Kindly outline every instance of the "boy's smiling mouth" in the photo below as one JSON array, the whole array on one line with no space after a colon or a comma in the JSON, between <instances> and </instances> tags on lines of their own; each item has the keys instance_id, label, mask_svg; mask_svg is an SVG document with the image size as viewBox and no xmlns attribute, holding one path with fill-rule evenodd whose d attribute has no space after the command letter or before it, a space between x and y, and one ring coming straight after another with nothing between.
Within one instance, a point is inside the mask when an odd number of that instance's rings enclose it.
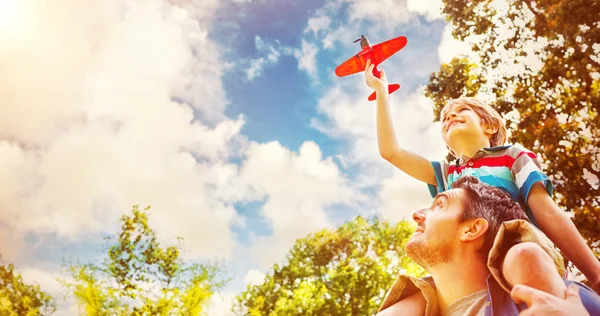
<instances>
[{"instance_id":1,"label":"boy's smiling mouth","mask_svg":"<svg viewBox=\"0 0 600 316\"><path fill-rule=\"evenodd\" d=\"M452 121L448 122L447 126L446 131L449 131L451 127L452 127L458 124L463 124L464 122L456 120L450 120Z\"/></svg>"}]
</instances>

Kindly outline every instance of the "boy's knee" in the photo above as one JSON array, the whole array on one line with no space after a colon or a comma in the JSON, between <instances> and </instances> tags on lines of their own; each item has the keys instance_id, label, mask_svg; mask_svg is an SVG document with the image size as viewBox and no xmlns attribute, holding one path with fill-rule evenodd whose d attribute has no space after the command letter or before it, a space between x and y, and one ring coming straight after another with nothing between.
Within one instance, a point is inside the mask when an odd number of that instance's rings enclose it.
<instances>
[{"instance_id":1,"label":"boy's knee","mask_svg":"<svg viewBox=\"0 0 600 316\"><path fill-rule=\"evenodd\" d=\"M502 272L506 280L513 286L517 284L523 284L540 290L559 297L564 296L564 292L566 288L562 279L555 267L553 260L538 244L531 242L525 242L517 244L510 248L505 257L502 267Z\"/></svg>"},{"instance_id":2,"label":"boy's knee","mask_svg":"<svg viewBox=\"0 0 600 316\"><path fill-rule=\"evenodd\" d=\"M538 244L531 242L524 242L515 245L509 249L506 255L502 267L503 273L508 282L514 285L515 283L524 284L530 283L531 280L547 274L556 271L552 259Z\"/></svg>"}]
</instances>

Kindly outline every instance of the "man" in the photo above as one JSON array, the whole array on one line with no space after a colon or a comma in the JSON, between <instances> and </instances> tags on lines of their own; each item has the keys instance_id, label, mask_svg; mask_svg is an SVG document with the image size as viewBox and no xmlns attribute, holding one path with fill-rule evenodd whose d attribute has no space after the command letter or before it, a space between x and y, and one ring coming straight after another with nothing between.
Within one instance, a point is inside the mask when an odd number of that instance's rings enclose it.
<instances>
[{"instance_id":1,"label":"man","mask_svg":"<svg viewBox=\"0 0 600 316\"><path fill-rule=\"evenodd\" d=\"M472 177L463 177L454 183L451 190L438 194L430 208L415 212L413 218L418 226L413 236L406 245L406 253L430 273L431 277L422 279L400 276L386 297L380 309L379 316L404 315L519 315L519 311L526 309L525 303L517 304L511 299L510 292L513 285L521 284L534 287L564 298L567 292L566 284L575 283L580 287L581 301L591 315L600 315L600 298L588 288L578 283L562 280L559 273L562 269L562 258L554 257L551 244L547 238L527 222L522 208L500 189L484 184ZM510 266L520 265L520 275L514 275ZM523 266L531 268L524 271Z\"/></svg>"}]
</instances>

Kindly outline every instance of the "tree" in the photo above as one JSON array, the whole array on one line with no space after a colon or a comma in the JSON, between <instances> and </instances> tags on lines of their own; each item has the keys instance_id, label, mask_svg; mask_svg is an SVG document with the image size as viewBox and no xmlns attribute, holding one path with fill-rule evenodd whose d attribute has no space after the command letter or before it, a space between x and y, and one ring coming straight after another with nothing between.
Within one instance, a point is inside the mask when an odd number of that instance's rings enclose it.
<instances>
[{"instance_id":1,"label":"tree","mask_svg":"<svg viewBox=\"0 0 600 316\"><path fill-rule=\"evenodd\" d=\"M38 315L51 315L56 309L54 299L46 293L40 290L39 285L29 285L24 283L21 276L15 272L13 264L9 264L0 266L0 315L17 316L25 315L29 316Z\"/></svg>"},{"instance_id":2,"label":"tree","mask_svg":"<svg viewBox=\"0 0 600 316\"><path fill-rule=\"evenodd\" d=\"M232 310L238 314L271 316L278 315L370 315L376 312L387 291L401 272L417 276L424 276L424 270L409 259L404 252L404 245L415 229L408 223L403 221L395 225L376 219L368 221L358 216L355 220L345 223L335 231L326 229L296 241L286 258L286 263L282 266L276 264L261 285L250 286L238 296Z\"/></svg>"},{"instance_id":3,"label":"tree","mask_svg":"<svg viewBox=\"0 0 600 316\"><path fill-rule=\"evenodd\" d=\"M538 0L534 1L506 0L506 7L500 7L502 1L482 0L467 1L457 0L444 0L444 13L453 26L453 37L470 43L478 58L472 59L462 56L442 65L440 71L431 75L425 94L434 101L435 120L439 120L439 111L449 99L483 93L494 96L491 105L507 118L507 127L511 133L509 142L521 144L539 154L546 167L545 172L554 180L557 204L574 213L573 221L589 244L597 253L600 249L600 196L598 192L600 172L600 129L599 125L600 91L600 2L583 0Z\"/></svg>"},{"instance_id":4,"label":"tree","mask_svg":"<svg viewBox=\"0 0 600 316\"><path fill-rule=\"evenodd\" d=\"M116 243L107 247L107 258L99 265L90 263L82 264L70 264L65 267L71 279L62 280L63 284L72 292L80 308L88 315L201 315L211 296L227 282L227 280L218 280L222 266L215 264L186 263L180 256L180 246L171 246L164 248L160 245L154 232L148 225L148 215L149 207L141 211L134 205L131 217L123 214L121 230Z\"/></svg>"}]
</instances>

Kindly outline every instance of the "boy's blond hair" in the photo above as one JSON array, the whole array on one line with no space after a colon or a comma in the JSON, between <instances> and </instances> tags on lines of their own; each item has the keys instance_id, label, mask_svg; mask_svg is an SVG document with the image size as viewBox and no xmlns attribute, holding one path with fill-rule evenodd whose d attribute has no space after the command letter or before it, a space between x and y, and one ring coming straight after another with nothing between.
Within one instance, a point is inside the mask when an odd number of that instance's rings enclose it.
<instances>
[{"instance_id":1,"label":"boy's blond hair","mask_svg":"<svg viewBox=\"0 0 600 316\"><path fill-rule=\"evenodd\" d=\"M450 105L455 103L469 106L480 118L483 126L498 129L490 138L490 147L500 146L504 145L507 139L507 132L504 121L497 111L488 105L475 98L464 97L455 99L447 103L441 111L441 117L444 117L446 108Z\"/></svg>"}]
</instances>

